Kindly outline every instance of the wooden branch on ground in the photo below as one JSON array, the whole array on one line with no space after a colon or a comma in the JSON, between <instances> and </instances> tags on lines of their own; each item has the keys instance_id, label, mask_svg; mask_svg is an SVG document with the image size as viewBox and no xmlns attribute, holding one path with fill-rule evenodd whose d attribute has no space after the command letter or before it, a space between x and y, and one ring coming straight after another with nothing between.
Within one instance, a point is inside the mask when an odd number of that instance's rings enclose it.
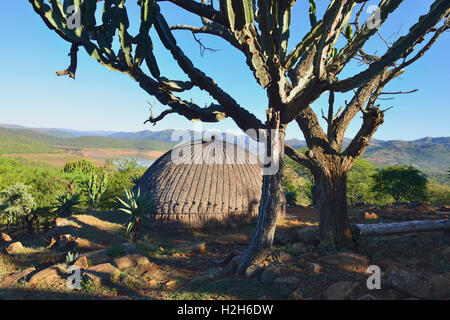
<instances>
[{"instance_id":1,"label":"wooden branch on ground","mask_svg":"<svg viewBox=\"0 0 450 320\"><path fill-rule=\"evenodd\" d=\"M364 236L374 236L393 235L411 233L421 232L442 231L450 231L450 219L443 219L441 220L427 220L411 221L395 223L362 224L358 224L354 225L355 228L359 235L359 237Z\"/></svg>"}]
</instances>

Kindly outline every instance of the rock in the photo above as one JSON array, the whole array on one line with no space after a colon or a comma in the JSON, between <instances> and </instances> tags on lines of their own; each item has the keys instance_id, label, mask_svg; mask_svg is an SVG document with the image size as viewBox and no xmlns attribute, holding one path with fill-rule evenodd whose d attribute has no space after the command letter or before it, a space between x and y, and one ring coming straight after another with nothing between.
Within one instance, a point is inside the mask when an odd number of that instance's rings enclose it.
<instances>
[{"instance_id":1,"label":"rock","mask_svg":"<svg viewBox=\"0 0 450 320\"><path fill-rule=\"evenodd\" d=\"M112 258L107 255L107 250L103 249L102 250L98 250L79 255L80 258L85 257L90 261L93 265L100 264L107 262L109 262L111 259Z\"/></svg>"},{"instance_id":2,"label":"rock","mask_svg":"<svg viewBox=\"0 0 450 320\"><path fill-rule=\"evenodd\" d=\"M279 261L283 263L285 262L292 261L293 259L293 257L289 254L283 251L280 251L279 254Z\"/></svg>"},{"instance_id":3,"label":"rock","mask_svg":"<svg viewBox=\"0 0 450 320\"><path fill-rule=\"evenodd\" d=\"M379 217L378 216L376 213L365 212L365 219L368 220L378 220Z\"/></svg>"},{"instance_id":4,"label":"rock","mask_svg":"<svg viewBox=\"0 0 450 320\"><path fill-rule=\"evenodd\" d=\"M321 258L320 261L322 263L333 265L341 269L351 272L366 273L369 261L366 257L359 255L351 253L337 253L332 255L326 256Z\"/></svg>"},{"instance_id":5,"label":"rock","mask_svg":"<svg viewBox=\"0 0 450 320\"><path fill-rule=\"evenodd\" d=\"M191 279L190 284L200 283L205 281L209 281L213 279L219 275L220 274L220 270L216 269L209 269L208 271L201 273L195 276Z\"/></svg>"},{"instance_id":6,"label":"rock","mask_svg":"<svg viewBox=\"0 0 450 320\"><path fill-rule=\"evenodd\" d=\"M307 226L297 230L297 236L298 240L304 243L313 243L318 241L319 228L316 226Z\"/></svg>"},{"instance_id":7,"label":"rock","mask_svg":"<svg viewBox=\"0 0 450 320\"><path fill-rule=\"evenodd\" d=\"M304 245L300 242L298 243L294 243L291 248L291 252L295 255L299 255L305 253L307 250Z\"/></svg>"},{"instance_id":8,"label":"rock","mask_svg":"<svg viewBox=\"0 0 450 320\"><path fill-rule=\"evenodd\" d=\"M431 278L431 284L433 292L433 297L437 297L442 298L450 297L450 278L442 275L433 275Z\"/></svg>"},{"instance_id":9,"label":"rock","mask_svg":"<svg viewBox=\"0 0 450 320\"><path fill-rule=\"evenodd\" d=\"M320 274L323 270L323 268L320 264L308 262L300 262L299 265L299 267L305 270L310 273L316 274Z\"/></svg>"},{"instance_id":10,"label":"rock","mask_svg":"<svg viewBox=\"0 0 450 320\"><path fill-rule=\"evenodd\" d=\"M69 221L67 219L63 218L56 218L54 223L56 227L61 227L69 225Z\"/></svg>"},{"instance_id":11,"label":"rock","mask_svg":"<svg viewBox=\"0 0 450 320\"><path fill-rule=\"evenodd\" d=\"M296 277L278 277L274 279L273 283L277 285L284 286L285 286L290 289L293 290L296 288L300 280Z\"/></svg>"},{"instance_id":12,"label":"rock","mask_svg":"<svg viewBox=\"0 0 450 320\"><path fill-rule=\"evenodd\" d=\"M88 259L84 256L85 257L78 258L74 264L74 265L79 267L81 269L87 269L89 268L89 264Z\"/></svg>"},{"instance_id":13,"label":"rock","mask_svg":"<svg viewBox=\"0 0 450 320\"><path fill-rule=\"evenodd\" d=\"M358 287L359 287L359 283L358 282L346 281L341 281L331 285L326 291L325 294L328 300L346 300L350 298L355 292Z\"/></svg>"},{"instance_id":14,"label":"rock","mask_svg":"<svg viewBox=\"0 0 450 320\"><path fill-rule=\"evenodd\" d=\"M165 288L168 290L172 290L175 289L176 285L177 287L178 282L175 280L171 280L173 281L170 281L165 284Z\"/></svg>"},{"instance_id":15,"label":"rock","mask_svg":"<svg viewBox=\"0 0 450 320\"><path fill-rule=\"evenodd\" d=\"M391 204L394 206L392 207L399 208L404 208L402 207L406 208L409 204L408 202L395 202Z\"/></svg>"},{"instance_id":16,"label":"rock","mask_svg":"<svg viewBox=\"0 0 450 320\"><path fill-rule=\"evenodd\" d=\"M284 245L295 242L296 236L294 233L290 232L282 232L284 233L278 232L278 230L277 228L274 238L274 243L280 245Z\"/></svg>"},{"instance_id":17,"label":"rock","mask_svg":"<svg viewBox=\"0 0 450 320\"><path fill-rule=\"evenodd\" d=\"M224 245L244 244L249 244L247 243L251 240L250 239L247 235L241 234L229 234L221 236L214 240L214 242Z\"/></svg>"},{"instance_id":18,"label":"rock","mask_svg":"<svg viewBox=\"0 0 450 320\"><path fill-rule=\"evenodd\" d=\"M143 278L146 279L153 280L159 283L165 280L166 278L166 274L162 271L158 269L152 269L143 274Z\"/></svg>"},{"instance_id":19,"label":"rock","mask_svg":"<svg viewBox=\"0 0 450 320\"><path fill-rule=\"evenodd\" d=\"M53 266L40 271L36 273L30 278L29 283L30 285L34 286L40 284L46 283L50 283L60 279L59 273L57 267Z\"/></svg>"},{"instance_id":20,"label":"rock","mask_svg":"<svg viewBox=\"0 0 450 320\"><path fill-rule=\"evenodd\" d=\"M150 264L150 262L147 257L144 256L140 254L134 254L132 255L128 255L124 256L114 259L114 261L117 267L121 270L126 269L131 267L146 266Z\"/></svg>"},{"instance_id":21,"label":"rock","mask_svg":"<svg viewBox=\"0 0 450 320\"><path fill-rule=\"evenodd\" d=\"M207 247L205 242L203 242L201 243L195 244L189 247L188 250L190 253L197 254L202 254L206 252L207 252Z\"/></svg>"},{"instance_id":22,"label":"rock","mask_svg":"<svg viewBox=\"0 0 450 320\"><path fill-rule=\"evenodd\" d=\"M0 243L3 242L11 242L12 240L12 239L8 234L4 233L0 233Z\"/></svg>"},{"instance_id":23,"label":"rock","mask_svg":"<svg viewBox=\"0 0 450 320\"><path fill-rule=\"evenodd\" d=\"M395 288L399 291L414 297L420 298L424 298L431 297L432 289L431 285L427 279L423 277L399 268L397 266L393 266L389 273L388 278L388 282Z\"/></svg>"},{"instance_id":24,"label":"rock","mask_svg":"<svg viewBox=\"0 0 450 320\"><path fill-rule=\"evenodd\" d=\"M90 267L89 268L85 270L85 275L87 276L95 282L93 283L99 284L110 281L112 277L116 276L120 274L120 270L113 266L113 265L109 263L105 263L103 264L97 265Z\"/></svg>"},{"instance_id":25,"label":"rock","mask_svg":"<svg viewBox=\"0 0 450 320\"><path fill-rule=\"evenodd\" d=\"M103 247L90 241L86 239L80 238L76 238L74 241L75 245L77 249L84 252L97 250Z\"/></svg>"},{"instance_id":26,"label":"rock","mask_svg":"<svg viewBox=\"0 0 450 320\"><path fill-rule=\"evenodd\" d=\"M61 248L73 249L75 246L75 241L77 238L69 234L64 234L59 236L59 241L58 241L60 249ZM52 246L53 240L52 243L51 242L50 247Z\"/></svg>"},{"instance_id":27,"label":"rock","mask_svg":"<svg viewBox=\"0 0 450 320\"><path fill-rule=\"evenodd\" d=\"M159 288L160 284L161 283L157 281L152 279L148 281L150 288L154 289Z\"/></svg>"},{"instance_id":28,"label":"rock","mask_svg":"<svg viewBox=\"0 0 450 320\"><path fill-rule=\"evenodd\" d=\"M291 294L291 298L294 300L303 300L304 298L304 294L303 290L299 285L296 290Z\"/></svg>"},{"instance_id":29,"label":"rock","mask_svg":"<svg viewBox=\"0 0 450 320\"><path fill-rule=\"evenodd\" d=\"M280 271L275 267L271 266L267 266L264 270L261 276L261 281L264 282L269 283L273 282L274 279L280 275Z\"/></svg>"},{"instance_id":30,"label":"rock","mask_svg":"<svg viewBox=\"0 0 450 320\"><path fill-rule=\"evenodd\" d=\"M251 264L247 269L245 273L246 278L250 278L257 277L262 274L262 273L264 269L262 264Z\"/></svg>"},{"instance_id":31,"label":"rock","mask_svg":"<svg viewBox=\"0 0 450 320\"><path fill-rule=\"evenodd\" d=\"M426 213L434 212L435 210L435 208L429 205L424 204L420 206L413 209L417 212Z\"/></svg>"},{"instance_id":32,"label":"rock","mask_svg":"<svg viewBox=\"0 0 450 320\"><path fill-rule=\"evenodd\" d=\"M14 273L10 275L3 279L2 284L2 285L6 287L10 286L14 286L16 284L20 281L26 278L28 275L36 270L34 267L30 267L19 272Z\"/></svg>"},{"instance_id":33,"label":"rock","mask_svg":"<svg viewBox=\"0 0 450 320\"><path fill-rule=\"evenodd\" d=\"M8 254L14 254L22 250L23 248L23 246L21 242L15 242L11 244L6 248L6 250Z\"/></svg>"},{"instance_id":34,"label":"rock","mask_svg":"<svg viewBox=\"0 0 450 320\"><path fill-rule=\"evenodd\" d=\"M356 299L358 300L377 300L376 298L369 294L367 294L362 296L358 298Z\"/></svg>"},{"instance_id":35,"label":"rock","mask_svg":"<svg viewBox=\"0 0 450 320\"><path fill-rule=\"evenodd\" d=\"M439 207L438 211L445 212L449 212L450 210L450 205L444 205L440 207Z\"/></svg>"}]
</instances>

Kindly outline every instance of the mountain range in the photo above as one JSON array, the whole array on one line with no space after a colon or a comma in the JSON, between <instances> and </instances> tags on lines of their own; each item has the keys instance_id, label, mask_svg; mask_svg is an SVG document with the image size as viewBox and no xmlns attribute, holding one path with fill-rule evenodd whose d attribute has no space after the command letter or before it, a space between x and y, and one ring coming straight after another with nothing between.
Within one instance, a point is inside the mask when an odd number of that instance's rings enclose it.
<instances>
[{"instance_id":1,"label":"mountain range","mask_svg":"<svg viewBox=\"0 0 450 320\"><path fill-rule=\"evenodd\" d=\"M121 148L151 150L168 150L175 144L172 140L173 129L157 131L121 132L107 131L82 131L60 128L30 128L16 125L0 124L0 153L20 153L47 152L56 146L61 147L96 148ZM394 140L384 140L372 139L370 144L363 158L380 165L388 165L401 164L412 165L425 170L444 172L448 170L450 165L450 137L427 137L412 141ZM297 149L306 148L306 142L298 139L287 139L286 143ZM345 138L344 147L352 140Z\"/></svg>"}]
</instances>

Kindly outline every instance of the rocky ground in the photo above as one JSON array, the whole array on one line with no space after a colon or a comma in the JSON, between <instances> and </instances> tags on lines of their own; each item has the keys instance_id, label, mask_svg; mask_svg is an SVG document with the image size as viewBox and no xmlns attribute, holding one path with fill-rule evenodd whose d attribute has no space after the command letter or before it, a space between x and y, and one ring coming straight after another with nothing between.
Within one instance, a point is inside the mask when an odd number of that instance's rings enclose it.
<instances>
[{"instance_id":1,"label":"rocky ground","mask_svg":"<svg viewBox=\"0 0 450 320\"><path fill-rule=\"evenodd\" d=\"M299 299L358 299L363 300L396 299L450 299L450 234L446 232L413 233L404 235L362 238L346 251L317 241L317 212L314 208L290 207L286 217L279 220L274 247L266 260L249 268L243 278L237 278L229 272L229 261L247 246L253 231L252 226L189 232L185 231L164 233L151 231L145 234L136 246L124 242L124 217L117 213L96 213L73 216L67 219L57 219L55 227L45 234L37 235L0 235L0 299ZM449 207L434 207L418 204L398 203L384 207L370 206L351 208L350 213L351 223L370 223L441 219L449 218ZM78 291L69 289L66 283L68 266L65 262L68 251L80 253L72 263L81 268L81 287ZM367 285L367 266L377 265L381 271L381 289L368 290Z\"/></svg>"}]
</instances>

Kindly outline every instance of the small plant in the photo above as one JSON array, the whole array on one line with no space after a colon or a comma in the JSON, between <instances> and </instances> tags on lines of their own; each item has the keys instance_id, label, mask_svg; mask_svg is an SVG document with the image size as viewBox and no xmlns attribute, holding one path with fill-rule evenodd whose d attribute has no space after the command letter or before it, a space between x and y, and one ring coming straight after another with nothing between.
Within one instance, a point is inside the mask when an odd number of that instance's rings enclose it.
<instances>
[{"instance_id":1,"label":"small plant","mask_svg":"<svg viewBox=\"0 0 450 320\"><path fill-rule=\"evenodd\" d=\"M79 208L78 207L80 203L80 194L62 194L57 196L55 203L52 205L54 206L52 212L62 217L67 217L78 212Z\"/></svg>"},{"instance_id":2,"label":"small plant","mask_svg":"<svg viewBox=\"0 0 450 320\"><path fill-rule=\"evenodd\" d=\"M106 190L108 177L106 173L103 174L101 179L102 180L98 181L98 177L96 173L91 173L89 182L88 183L86 192L87 192L89 207L92 210L97 210L97 208L99 204L100 199Z\"/></svg>"},{"instance_id":3,"label":"small plant","mask_svg":"<svg viewBox=\"0 0 450 320\"><path fill-rule=\"evenodd\" d=\"M136 193L131 190L125 190L125 201L117 197L116 199L119 205L117 209L128 214L129 218L127 224L126 236L129 238L132 243L136 243L138 239L139 235L139 227L141 219L151 211L154 207L154 200L152 195L148 193L141 193L139 188Z\"/></svg>"},{"instance_id":4,"label":"small plant","mask_svg":"<svg viewBox=\"0 0 450 320\"><path fill-rule=\"evenodd\" d=\"M66 255L66 260L65 262L67 266L72 265L78 258L79 253L78 252L72 253L70 250Z\"/></svg>"}]
</instances>

